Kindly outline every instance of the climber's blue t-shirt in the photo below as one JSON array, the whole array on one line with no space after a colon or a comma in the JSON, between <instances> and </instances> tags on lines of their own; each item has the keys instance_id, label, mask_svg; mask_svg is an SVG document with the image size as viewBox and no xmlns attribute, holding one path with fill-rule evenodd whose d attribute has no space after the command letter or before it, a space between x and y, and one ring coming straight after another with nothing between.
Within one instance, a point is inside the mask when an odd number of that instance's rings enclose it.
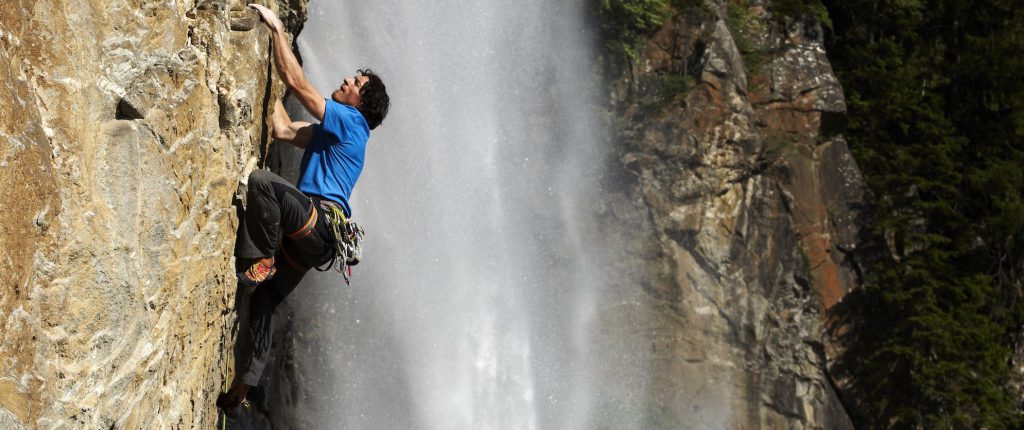
<instances>
[{"instance_id":1,"label":"climber's blue t-shirt","mask_svg":"<svg viewBox=\"0 0 1024 430\"><path fill-rule=\"evenodd\" d=\"M361 113L353 107L327 99L323 121L313 126L313 135L306 148L300 166L298 187L304 194L319 196L339 203L343 208L347 216L351 216L351 209L348 200L363 167L366 147L369 135L369 127Z\"/></svg>"}]
</instances>

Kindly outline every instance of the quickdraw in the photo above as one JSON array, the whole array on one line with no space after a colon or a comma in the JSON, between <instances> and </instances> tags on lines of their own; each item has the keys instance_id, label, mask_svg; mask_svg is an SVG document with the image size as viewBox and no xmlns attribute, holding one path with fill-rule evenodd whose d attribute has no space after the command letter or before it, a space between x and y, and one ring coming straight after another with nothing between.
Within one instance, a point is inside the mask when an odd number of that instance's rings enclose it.
<instances>
[{"instance_id":1,"label":"quickdraw","mask_svg":"<svg viewBox=\"0 0 1024 430\"><path fill-rule=\"evenodd\" d=\"M326 218L336 239L336 250L331 262L323 269L317 267L318 271L326 271L333 267L342 275L347 285L349 285L352 274L351 266L358 264L362 256L363 250L362 242L364 237L364 230L353 220L347 218L340 206L322 199L321 206L325 211Z\"/></svg>"}]
</instances>

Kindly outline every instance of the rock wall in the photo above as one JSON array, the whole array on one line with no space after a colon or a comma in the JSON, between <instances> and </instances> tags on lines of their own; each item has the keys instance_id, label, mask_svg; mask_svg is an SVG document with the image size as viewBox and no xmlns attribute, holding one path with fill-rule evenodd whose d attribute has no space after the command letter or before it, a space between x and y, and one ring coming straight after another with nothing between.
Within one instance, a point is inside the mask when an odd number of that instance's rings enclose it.
<instances>
[{"instance_id":1,"label":"rock wall","mask_svg":"<svg viewBox=\"0 0 1024 430\"><path fill-rule=\"evenodd\" d=\"M0 9L0 77L0 183L0 357L0 428L212 428L216 420L215 398L222 386L235 297L233 248L237 219L234 203L240 180L259 163L269 140L264 115L283 89L270 81L269 34L241 1L225 0L95 0L76 2L57 0L13 0ZM273 3L291 30L299 30L306 14L304 0Z\"/></svg>"},{"instance_id":2,"label":"rock wall","mask_svg":"<svg viewBox=\"0 0 1024 430\"><path fill-rule=\"evenodd\" d=\"M631 302L604 315L607 332L619 332L620 337L641 335L650 349L647 426L670 428L797 428L836 429L853 428L826 370L831 343L825 329L826 311L857 283L853 266L844 255L855 245L856 228L851 221L862 192L862 180L841 134L845 110L844 96L823 49L821 26L815 17L786 18L773 14L769 1L719 1L677 11L612 81L612 122L621 148L612 164L608 188L612 199L602 216L609 232L624 224L633 228L612 237L614 244L623 243L621 259L639 267L621 267L640 287Z\"/></svg>"},{"instance_id":3,"label":"rock wall","mask_svg":"<svg viewBox=\"0 0 1024 430\"><path fill-rule=\"evenodd\" d=\"M0 10L0 72L7 85L0 85L0 308L0 428L211 428L216 418L213 400L222 386L234 318L233 247L238 182L261 161L268 145L265 111L282 90L270 80L268 35L240 1L14 0ZM602 315L608 331L650 350L646 398L653 402L644 423L673 428L852 428L825 369L830 348L823 313L857 282L846 253L855 246L852 221L862 190L858 172L841 135L844 99L822 49L820 25L813 19L781 19L764 2L715 2L677 14L663 26L611 87L612 105L621 148L608 174L609 199L601 216L635 294ZM274 3L294 32L306 16L304 0Z\"/></svg>"}]
</instances>

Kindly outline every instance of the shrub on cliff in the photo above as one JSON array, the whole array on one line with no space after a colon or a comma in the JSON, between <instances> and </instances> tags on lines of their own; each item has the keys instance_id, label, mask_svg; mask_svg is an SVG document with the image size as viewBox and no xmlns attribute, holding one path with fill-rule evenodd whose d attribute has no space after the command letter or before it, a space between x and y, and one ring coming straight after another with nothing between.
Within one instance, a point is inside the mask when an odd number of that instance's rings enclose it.
<instances>
[{"instance_id":1,"label":"shrub on cliff","mask_svg":"<svg viewBox=\"0 0 1024 430\"><path fill-rule=\"evenodd\" d=\"M642 41L643 37L657 29L663 22L669 9L667 0L596 0L601 29L610 49L614 51L624 53L630 60L634 60L638 53L638 46Z\"/></svg>"}]
</instances>

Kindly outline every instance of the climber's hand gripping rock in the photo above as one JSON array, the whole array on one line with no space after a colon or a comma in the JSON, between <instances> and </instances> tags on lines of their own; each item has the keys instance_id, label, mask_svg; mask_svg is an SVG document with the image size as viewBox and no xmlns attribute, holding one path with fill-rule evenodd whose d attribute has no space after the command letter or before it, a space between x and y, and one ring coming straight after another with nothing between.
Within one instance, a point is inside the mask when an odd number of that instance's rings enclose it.
<instances>
[{"instance_id":1,"label":"climber's hand gripping rock","mask_svg":"<svg viewBox=\"0 0 1024 430\"><path fill-rule=\"evenodd\" d=\"M283 30L284 26L282 22L274 12L265 6L250 3L248 6L256 10L262 20L272 32L277 32Z\"/></svg>"}]
</instances>

